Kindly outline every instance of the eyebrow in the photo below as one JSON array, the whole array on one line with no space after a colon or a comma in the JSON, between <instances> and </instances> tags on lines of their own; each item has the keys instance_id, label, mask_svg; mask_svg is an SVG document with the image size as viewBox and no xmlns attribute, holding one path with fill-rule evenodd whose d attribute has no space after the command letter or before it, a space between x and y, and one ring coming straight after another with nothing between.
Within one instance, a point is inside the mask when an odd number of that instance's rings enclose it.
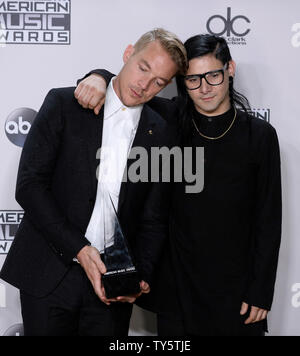
<instances>
[{"instance_id":1,"label":"eyebrow","mask_svg":"<svg viewBox=\"0 0 300 356\"><path fill-rule=\"evenodd\" d=\"M224 68L209 71L201 74L197 74L197 73L184 76L187 77L185 78L195 76L200 76L198 75L204 76L204 75L216 72L223 71L229 68L225 68L227 64L226 62L224 66L222 67Z\"/></svg>"},{"instance_id":2,"label":"eyebrow","mask_svg":"<svg viewBox=\"0 0 300 356\"><path fill-rule=\"evenodd\" d=\"M141 63L142 63L150 70L151 70L151 66L150 65L146 60L142 59L141 58ZM167 83L169 82L169 80L161 77L157 77Z\"/></svg>"}]
</instances>

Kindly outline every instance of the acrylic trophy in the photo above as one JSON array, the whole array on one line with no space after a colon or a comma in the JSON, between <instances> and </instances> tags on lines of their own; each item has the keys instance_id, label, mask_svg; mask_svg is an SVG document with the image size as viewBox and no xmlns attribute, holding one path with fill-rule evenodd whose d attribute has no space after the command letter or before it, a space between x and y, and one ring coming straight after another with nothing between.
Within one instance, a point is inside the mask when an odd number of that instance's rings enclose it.
<instances>
[{"instance_id":1,"label":"acrylic trophy","mask_svg":"<svg viewBox=\"0 0 300 356\"><path fill-rule=\"evenodd\" d=\"M102 207L104 230L104 250L103 261L106 267L107 272L102 277L102 281L105 291L106 296L108 299L117 297L118 296L125 296L139 293L140 291L139 277L130 252L128 244L121 227L112 198L105 184L101 184L103 206Z\"/></svg>"}]
</instances>

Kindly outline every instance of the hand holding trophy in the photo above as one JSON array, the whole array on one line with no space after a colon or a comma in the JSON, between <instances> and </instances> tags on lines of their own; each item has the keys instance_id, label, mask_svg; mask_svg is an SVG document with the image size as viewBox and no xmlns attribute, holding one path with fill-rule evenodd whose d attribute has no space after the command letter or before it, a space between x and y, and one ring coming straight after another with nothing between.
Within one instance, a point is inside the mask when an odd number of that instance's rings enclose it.
<instances>
[{"instance_id":1,"label":"hand holding trophy","mask_svg":"<svg viewBox=\"0 0 300 356\"><path fill-rule=\"evenodd\" d=\"M101 190L103 204L102 209L104 228L104 254L102 258L106 268L106 272L102 277L102 281L107 299L115 298L121 296L127 296L139 294L141 293L141 289L138 272L135 267L132 255L127 241L123 233L116 211L113 201L107 186L104 183L98 186Z\"/></svg>"}]
</instances>

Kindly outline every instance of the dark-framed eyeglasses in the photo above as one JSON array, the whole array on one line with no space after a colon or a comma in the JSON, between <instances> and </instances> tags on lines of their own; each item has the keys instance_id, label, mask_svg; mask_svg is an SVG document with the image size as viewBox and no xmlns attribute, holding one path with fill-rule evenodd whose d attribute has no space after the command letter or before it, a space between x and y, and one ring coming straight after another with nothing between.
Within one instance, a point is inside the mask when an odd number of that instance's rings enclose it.
<instances>
[{"instance_id":1,"label":"dark-framed eyeglasses","mask_svg":"<svg viewBox=\"0 0 300 356\"><path fill-rule=\"evenodd\" d=\"M217 86L222 84L224 80L224 72L227 68L228 70L227 62L222 69L207 72L203 74L194 74L185 76L184 79L185 85L188 90L193 90L197 89L201 86L202 82L203 77L207 83L208 84L212 86Z\"/></svg>"}]
</instances>

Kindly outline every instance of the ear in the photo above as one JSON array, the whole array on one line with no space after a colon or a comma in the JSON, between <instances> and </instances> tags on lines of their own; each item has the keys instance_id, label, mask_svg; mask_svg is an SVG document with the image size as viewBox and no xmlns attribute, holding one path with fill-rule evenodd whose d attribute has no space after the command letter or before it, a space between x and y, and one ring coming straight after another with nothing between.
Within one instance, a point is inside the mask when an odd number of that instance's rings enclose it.
<instances>
[{"instance_id":1,"label":"ear","mask_svg":"<svg viewBox=\"0 0 300 356\"><path fill-rule=\"evenodd\" d=\"M236 69L236 65L235 61L231 60L228 63L228 68L229 76L230 76L234 77Z\"/></svg>"},{"instance_id":2,"label":"ear","mask_svg":"<svg viewBox=\"0 0 300 356\"><path fill-rule=\"evenodd\" d=\"M123 57L123 61L125 64L128 60L133 54L135 50L134 46L132 45L128 45L124 52Z\"/></svg>"}]
</instances>

